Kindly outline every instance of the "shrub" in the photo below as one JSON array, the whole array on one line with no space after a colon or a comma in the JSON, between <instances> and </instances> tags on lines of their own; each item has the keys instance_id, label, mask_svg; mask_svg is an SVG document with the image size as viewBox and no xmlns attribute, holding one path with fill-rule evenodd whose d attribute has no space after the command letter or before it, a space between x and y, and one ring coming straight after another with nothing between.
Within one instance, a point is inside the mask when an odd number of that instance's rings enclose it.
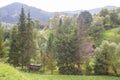
<instances>
[{"instance_id":1,"label":"shrub","mask_svg":"<svg viewBox=\"0 0 120 80\"><path fill-rule=\"evenodd\" d=\"M0 80L30 80L25 77L18 71L12 67L6 64L0 63Z\"/></svg>"},{"instance_id":2,"label":"shrub","mask_svg":"<svg viewBox=\"0 0 120 80\"><path fill-rule=\"evenodd\" d=\"M73 66L63 66L59 68L59 73L62 74L72 75L76 75L80 74L80 71L78 70L79 69Z\"/></svg>"}]
</instances>

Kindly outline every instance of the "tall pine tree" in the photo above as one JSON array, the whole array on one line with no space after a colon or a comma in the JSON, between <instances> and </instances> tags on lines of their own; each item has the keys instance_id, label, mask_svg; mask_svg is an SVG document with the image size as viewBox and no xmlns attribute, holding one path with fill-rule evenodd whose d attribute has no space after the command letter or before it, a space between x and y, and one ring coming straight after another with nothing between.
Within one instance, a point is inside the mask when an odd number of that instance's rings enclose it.
<instances>
[{"instance_id":1,"label":"tall pine tree","mask_svg":"<svg viewBox=\"0 0 120 80\"><path fill-rule=\"evenodd\" d=\"M29 65L30 64L30 60L35 53L35 46L33 36L32 32L33 34L33 28L31 24L30 12L29 11L28 15L26 28L27 30L26 39L27 37L26 42L26 58L25 58L27 62L26 61L26 65Z\"/></svg>"},{"instance_id":2,"label":"tall pine tree","mask_svg":"<svg viewBox=\"0 0 120 80\"><path fill-rule=\"evenodd\" d=\"M20 57L19 55L20 64L22 65L22 69L23 67L25 59L24 61L25 57L24 58L26 51L25 53L26 49L25 50L26 42L26 22L24 10L25 9L21 8L21 12L20 17L18 24L18 36L19 40L18 38L19 46L19 51Z\"/></svg>"},{"instance_id":3,"label":"tall pine tree","mask_svg":"<svg viewBox=\"0 0 120 80\"><path fill-rule=\"evenodd\" d=\"M32 56L33 53L34 55L35 44L34 46L33 34L32 36L33 29L31 25L30 13L28 13L28 17L26 21L26 19L24 11L24 10L22 7L20 17L18 25L18 30L19 44L19 50L20 58L19 56L20 62L22 65L22 69L23 67L24 66L28 66L30 64L30 60Z\"/></svg>"}]
</instances>

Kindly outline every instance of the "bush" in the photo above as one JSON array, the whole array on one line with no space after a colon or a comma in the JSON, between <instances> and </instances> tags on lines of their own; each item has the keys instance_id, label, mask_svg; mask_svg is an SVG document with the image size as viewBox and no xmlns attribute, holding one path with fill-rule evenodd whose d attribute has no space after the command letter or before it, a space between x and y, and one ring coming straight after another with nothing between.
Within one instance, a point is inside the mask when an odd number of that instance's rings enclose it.
<instances>
[{"instance_id":1,"label":"bush","mask_svg":"<svg viewBox=\"0 0 120 80\"><path fill-rule=\"evenodd\" d=\"M28 79L22 75L19 71L16 70L12 67L6 64L0 63L0 80L30 80Z\"/></svg>"},{"instance_id":2,"label":"bush","mask_svg":"<svg viewBox=\"0 0 120 80\"><path fill-rule=\"evenodd\" d=\"M72 75L76 75L80 74L80 71L78 70L79 69L73 66L63 66L59 68L59 73L62 74Z\"/></svg>"},{"instance_id":3,"label":"bush","mask_svg":"<svg viewBox=\"0 0 120 80\"><path fill-rule=\"evenodd\" d=\"M95 57L95 67L94 68L95 74L103 75L107 75L112 74L118 76L120 74L119 69L120 71L120 53L119 55L120 51L120 44L117 45L117 44L113 42L111 43L110 43L107 41L103 41L99 48L98 47L95 51L96 56Z\"/></svg>"}]
</instances>

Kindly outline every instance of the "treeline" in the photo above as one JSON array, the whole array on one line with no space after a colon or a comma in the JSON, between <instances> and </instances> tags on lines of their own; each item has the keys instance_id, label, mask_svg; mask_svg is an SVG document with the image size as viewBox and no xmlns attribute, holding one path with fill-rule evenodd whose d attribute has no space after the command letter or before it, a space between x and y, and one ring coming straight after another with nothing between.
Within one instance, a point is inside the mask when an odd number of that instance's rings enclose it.
<instances>
[{"instance_id":1,"label":"treeline","mask_svg":"<svg viewBox=\"0 0 120 80\"><path fill-rule=\"evenodd\" d=\"M37 20L33 21L32 21L30 16L30 12L28 12L27 19L23 8L22 8L18 24L14 25L12 29L8 29L1 27L0 28L0 61L3 62L9 63L16 67L20 67L23 69L27 69L27 68L31 63L38 64L42 64L42 69L39 71L43 72L47 72L50 71L52 75L53 73L58 72L61 74L77 75L81 74L85 74L110 75L120 75L120 23L120 9L110 10L104 9L100 11L101 12L95 15L91 15L88 11L84 11L79 14L80 15L75 15L72 17L65 15L61 15L57 14L52 18L49 20L48 24L44 25L38 21ZM116 29L115 35L117 35L117 37L113 37L114 39L106 37L104 33L113 29Z\"/></svg>"}]
</instances>

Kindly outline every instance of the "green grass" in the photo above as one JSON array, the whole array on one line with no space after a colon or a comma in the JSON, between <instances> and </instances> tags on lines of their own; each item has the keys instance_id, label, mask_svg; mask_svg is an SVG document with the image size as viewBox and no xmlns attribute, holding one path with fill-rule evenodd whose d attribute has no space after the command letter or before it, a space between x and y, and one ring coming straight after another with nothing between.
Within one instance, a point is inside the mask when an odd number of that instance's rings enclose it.
<instances>
[{"instance_id":1,"label":"green grass","mask_svg":"<svg viewBox=\"0 0 120 80\"><path fill-rule=\"evenodd\" d=\"M23 74L19 72L19 71L12 67L7 64L0 63L0 80L30 80L28 79L24 76L23 75Z\"/></svg>"},{"instance_id":2,"label":"green grass","mask_svg":"<svg viewBox=\"0 0 120 80\"><path fill-rule=\"evenodd\" d=\"M120 77L108 76L90 76L80 75L74 76L76 75L44 75L32 73L23 73L24 75L32 80L120 80Z\"/></svg>"},{"instance_id":3,"label":"green grass","mask_svg":"<svg viewBox=\"0 0 120 80\"><path fill-rule=\"evenodd\" d=\"M0 80L120 80L120 77L110 76L92 76L78 75L74 76L76 75L43 75L39 73L32 73L24 72L20 72L13 67L12 67L7 64L0 63Z\"/></svg>"},{"instance_id":4,"label":"green grass","mask_svg":"<svg viewBox=\"0 0 120 80\"><path fill-rule=\"evenodd\" d=\"M103 33L104 37L104 39L110 41L110 42L114 42L119 43L120 41L120 34L118 33L117 33L119 29L120 28L113 28L115 29L108 30Z\"/></svg>"}]
</instances>

